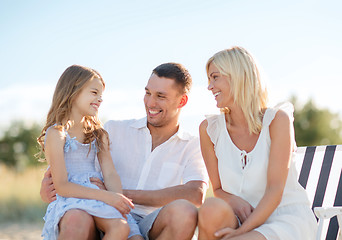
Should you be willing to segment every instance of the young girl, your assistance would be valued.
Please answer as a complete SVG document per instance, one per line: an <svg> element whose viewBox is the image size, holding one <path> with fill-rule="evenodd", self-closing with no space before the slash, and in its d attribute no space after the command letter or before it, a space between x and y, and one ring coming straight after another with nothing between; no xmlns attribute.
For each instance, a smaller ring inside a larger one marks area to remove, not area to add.
<svg viewBox="0 0 342 240"><path fill-rule="evenodd" d="M134 235L140 235L138 227L129 213L134 206L132 202L122 194L121 183L110 154L108 136L97 116L99 107L102 101L102 93L105 87L105 83L99 73L92 69L77 65L73 65L65 70L58 82L54 94L51 107L47 116L46 124L38 138L39 143L51 168L52 178L57 194L57 199L49 204L44 218L45 222L42 235L46 239L57 239L59 232L59 222L65 213L71 209L81 209L93 216L97 228L105 233L103 239L120 239L124 240ZM101 190L90 182L91 176L103 179L107 191ZM95 159L97 155L102 170L102 174L95 169Z"/></svg>

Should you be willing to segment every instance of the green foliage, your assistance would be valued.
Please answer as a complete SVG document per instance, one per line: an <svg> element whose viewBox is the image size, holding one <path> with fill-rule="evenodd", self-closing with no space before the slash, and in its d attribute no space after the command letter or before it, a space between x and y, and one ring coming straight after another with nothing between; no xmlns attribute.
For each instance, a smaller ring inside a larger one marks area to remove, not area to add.
<svg viewBox="0 0 342 240"><path fill-rule="evenodd" d="M294 124L296 140L298 146L328 145L342 144L342 122L338 114L333 113L326 109L318 109L311 99L301 107L299 105L296 98L292 96L291 101L294 105L295 109L294 116Z"/></svg>
<svg viewBox="0 0 342 240"><path fill-rule="evenodd" d="M19 199L13 198L15 199L10 199L7 201L0 201L0 207L2 210L0 214L0 224L2 223L22 221L33 222L41 222L46 210L47 204L43 203L42 201L30 202L26 202L25 199Z"/></svg>
<svg viewBox="0 0 342 240"><path fill-rule="evenodd" d="M30 126L25 126L23 122L17 121L12 123L11 123L10 127L2 134L2 138L0 140L0 162L1 162L10 167L14 167L18 170L24 170L27 166L32 165L38 165L39 163L34 155L39 152L38 144L35 139L40 135L41 127L37 124L33 124Z"/></svg>

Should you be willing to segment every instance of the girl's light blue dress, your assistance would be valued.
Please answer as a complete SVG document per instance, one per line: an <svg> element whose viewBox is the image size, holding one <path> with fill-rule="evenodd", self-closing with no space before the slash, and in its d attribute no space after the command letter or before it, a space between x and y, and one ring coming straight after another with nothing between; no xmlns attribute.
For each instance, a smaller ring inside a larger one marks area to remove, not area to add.
<svg viewBox="0 0 342 240"><path fill-rule="evenodd" d="M58 226L60 220L66 212L71 209L79 209L85 211L91 215L102 218L117 218L124 219L120 212L113 207L101 201L90 199L71 198L62 197L57 194L57 199L49 204L44 218L45 222L43 229L42 235L45 239L52 240L57 239L59 231ZM93 177L100 178L103 182L102 173L95 170L95 159L97 152L95 143L95 139L91 144L91 148L89 148L90 144L83 144L66 134L66 142L64 148L64 156L66 167L68 174L68 180L71 182L95 189L99 189L98 187L90 182L90 178ZM129 237L138 234L140 235L139 229L134 219L129 214L127 221L131 229Z"/></svg>

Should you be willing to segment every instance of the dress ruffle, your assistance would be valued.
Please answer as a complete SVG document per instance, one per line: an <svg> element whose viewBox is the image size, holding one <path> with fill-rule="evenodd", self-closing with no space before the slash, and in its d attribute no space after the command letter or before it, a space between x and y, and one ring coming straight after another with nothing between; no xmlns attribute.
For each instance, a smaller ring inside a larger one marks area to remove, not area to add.
<svg viewBox="0 0 342 240"><path fill-rule="evenodd" d="M207 133L211 140L214 144L215 145L216 145L218 138L220 130L219 125L219 121L224 121L224 113L221 113L221 115L206 115L206 117L208 124L207 129Z"/></svg>
<svg viewBox="0 0 342 240"><path fill-rule="evenodd" d="M272 110L268 116L267 115L267 119L264 119L264 122L266 126L269 126L273 120L277 112L280 110L284 111L289 117L291 122L295 121L294 120L293 114L294 112L294 106L289 102L282 102L284 103L280 103L273 107L268 110Z"/></svg>

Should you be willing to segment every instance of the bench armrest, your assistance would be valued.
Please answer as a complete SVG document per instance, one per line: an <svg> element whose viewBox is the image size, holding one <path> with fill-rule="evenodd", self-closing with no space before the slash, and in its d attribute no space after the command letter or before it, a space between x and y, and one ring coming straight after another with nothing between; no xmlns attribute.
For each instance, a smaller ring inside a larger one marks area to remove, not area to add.
<svg viewBox="0 0 342 240"><path fill-rule="evenodd" d="M335 216L337 216L339 227L339 231L337 239L340 240L342 240L341 228L342 226L342 207L315 207L314 210L315 215L319 218L319 224L317 234L317 238L315 239L320 240L321 238L322 231L323 225L323 220L325 219L329 219Z"/></svg>

